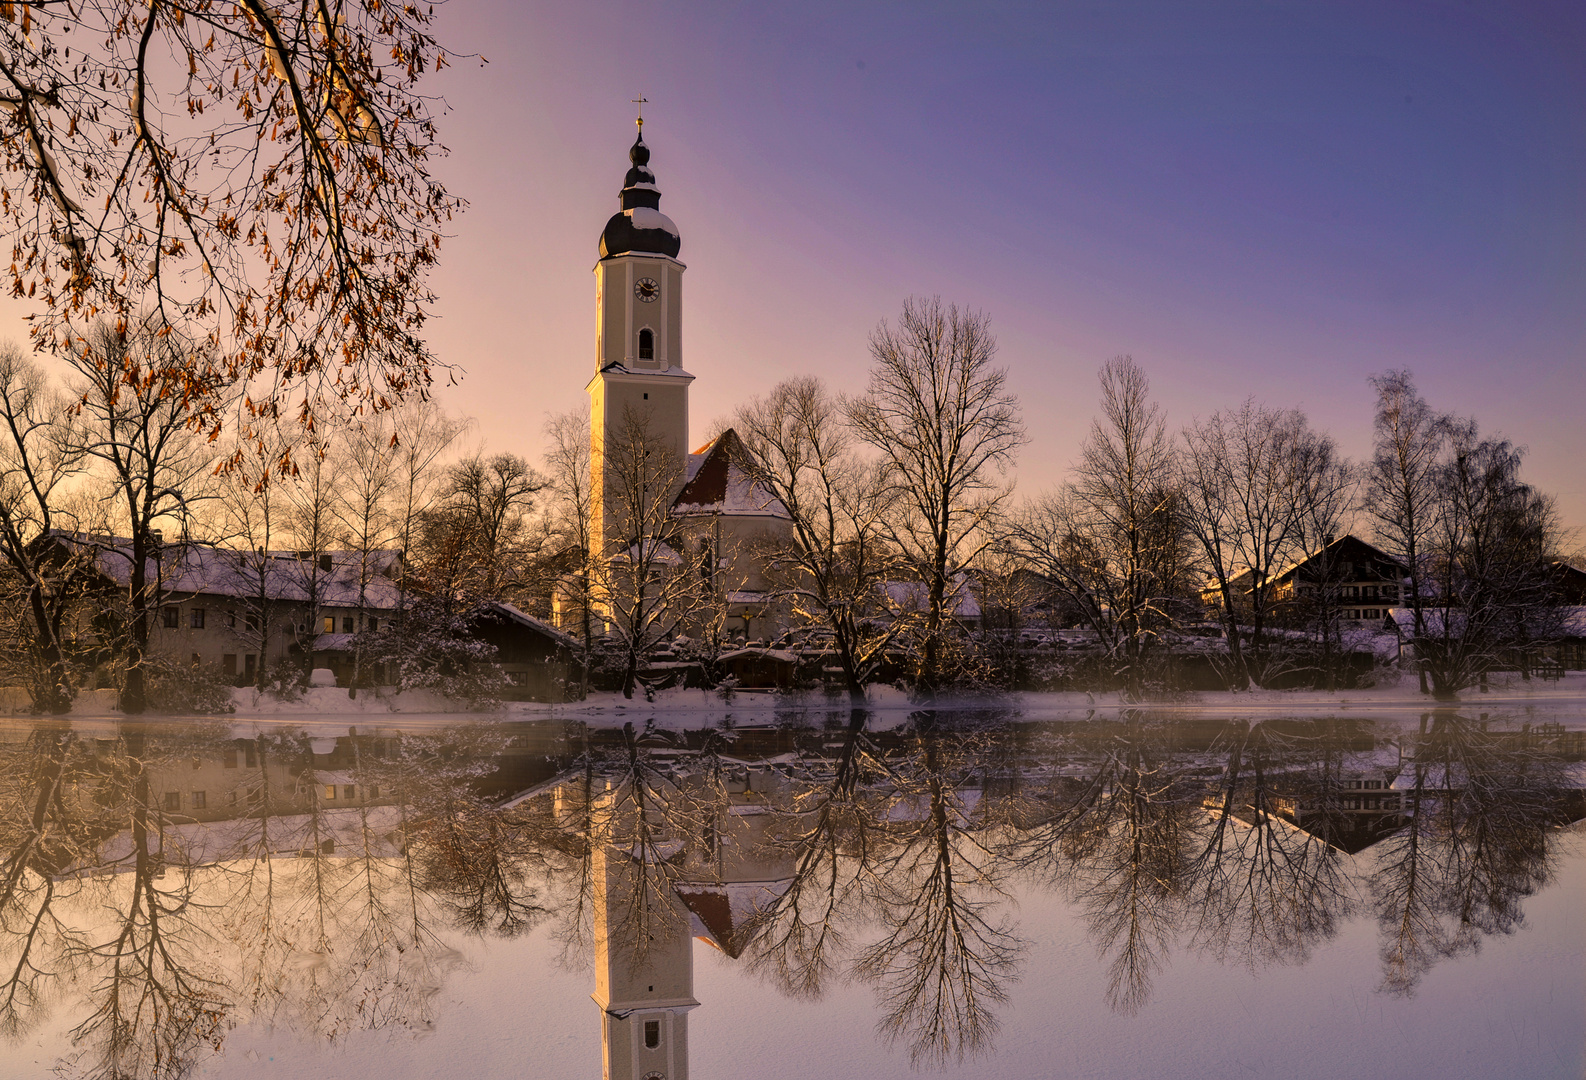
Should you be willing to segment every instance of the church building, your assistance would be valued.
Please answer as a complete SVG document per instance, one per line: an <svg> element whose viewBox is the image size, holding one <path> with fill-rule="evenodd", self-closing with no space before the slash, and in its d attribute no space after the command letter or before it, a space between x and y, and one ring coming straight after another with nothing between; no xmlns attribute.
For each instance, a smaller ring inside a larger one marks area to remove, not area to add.
<svg viewBox="0 0 1586 1080"><path fill-rule="evenodd" d="M597 560L663 562L667 573L700 575L692 598L714 598L717 615L725 618L728 638L745 641L767 640L780 632L763 567L755 552L765 538L787 534L787 512L746 476L742 445L730 429L690 454L688 394L695 376L684 367L681 238L676 224L660 210L660 192L643 137L641 119L620 196L620 209L605 224L594 269L596 285L595 369L586 389L591 399L591 477L593 512L590 533ZM558 624L572 629L566 602L559 604ZM665 544L646 545L645 537L664 537ZM610 619L609 603L599 617Z"/></svg>

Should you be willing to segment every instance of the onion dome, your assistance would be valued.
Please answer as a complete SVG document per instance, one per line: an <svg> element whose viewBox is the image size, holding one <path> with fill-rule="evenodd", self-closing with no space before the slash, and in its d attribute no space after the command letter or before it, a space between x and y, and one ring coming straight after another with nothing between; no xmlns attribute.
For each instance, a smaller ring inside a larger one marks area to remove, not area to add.
<svg viewBox="0 0 1586 1080"><path fill-rule="evenodd" d="M650 151L642 140L642 127L629 155L631 164L620 196L622 209L607 222L600 240L600 256L604 258L633 253L655 254L676 257L680 250L680 235L674 223L659 210L660 192L656 186L654 174L648 167Z"/></svg>

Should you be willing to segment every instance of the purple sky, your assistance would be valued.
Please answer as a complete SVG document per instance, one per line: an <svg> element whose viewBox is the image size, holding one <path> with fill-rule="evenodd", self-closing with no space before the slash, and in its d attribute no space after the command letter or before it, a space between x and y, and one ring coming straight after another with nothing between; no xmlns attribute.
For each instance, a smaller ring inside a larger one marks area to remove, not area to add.
<svg viewBox="0 0 1586 1080"><path fill-rule="evenodd" d="M578 406L592 368L595 244L621 187L636 95L648 95L646 134L666 211L684 236L686 365L693 373L692 433L788 375L814 372L844 391L863 387L868 332L911 294L936 294L989 312L1032 435L1018 468L1020 490L1032 494L1061 479L1094 413L1097 365L1123 352L1143 365L1174 426L1252 395L1274 406L1300 406L1353 456L1368 453L1372 403L1368 374L1408 366L1428 399L1529 447L1528 478L1558 495L1568 525L1586 518L1586 8L1577 2L1385 3L677 4L458 0L440 9L436 31L454 52L482 52L488 66L461 59L434 84L448 101L441 175L471 206L442 252L432 345L466 376L438 396L449 409L475 415L488 446L538 456L544 414Z"/></svg>

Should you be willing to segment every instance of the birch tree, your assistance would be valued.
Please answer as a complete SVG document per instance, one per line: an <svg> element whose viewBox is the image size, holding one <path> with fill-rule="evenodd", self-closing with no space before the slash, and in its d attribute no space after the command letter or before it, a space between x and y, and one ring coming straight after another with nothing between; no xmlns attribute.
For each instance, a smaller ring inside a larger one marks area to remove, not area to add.
<svg viewBox="0 0 1586 1080"><path fill-rule="evenodd" d="M1408 605L1412 610L1414 634L1418 640L1426 633L1424 562L1436 521L1437 474L1448 431L1448 418L1434 412L1416 390L1410 372L1397 369L1370 379L1377 396L1374 451L1369 471L1370 506L1378 545L1409 567ZM1427 673L1418 656L1416 663L1421 693L1429 692Z"/></svg>

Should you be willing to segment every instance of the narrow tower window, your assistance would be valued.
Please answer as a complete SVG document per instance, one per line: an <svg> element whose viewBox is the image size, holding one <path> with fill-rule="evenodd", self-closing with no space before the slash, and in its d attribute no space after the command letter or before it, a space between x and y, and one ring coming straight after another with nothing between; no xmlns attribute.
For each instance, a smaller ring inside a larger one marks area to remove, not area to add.
<svg viewBox="0 0 1586 1080"><path fill-rule="evenodd" d="M646 328L639 331L638 355L640 360L654 360L654 335L652 330Z"/></svg>
<svg viewBox="0 0 1586 1080"><path fill-rule="evenodd" d="M644 1021L644 1041L646 1048L654 1049L658 1047L660 1042L660 1022L656 1020Z"/></svg>

